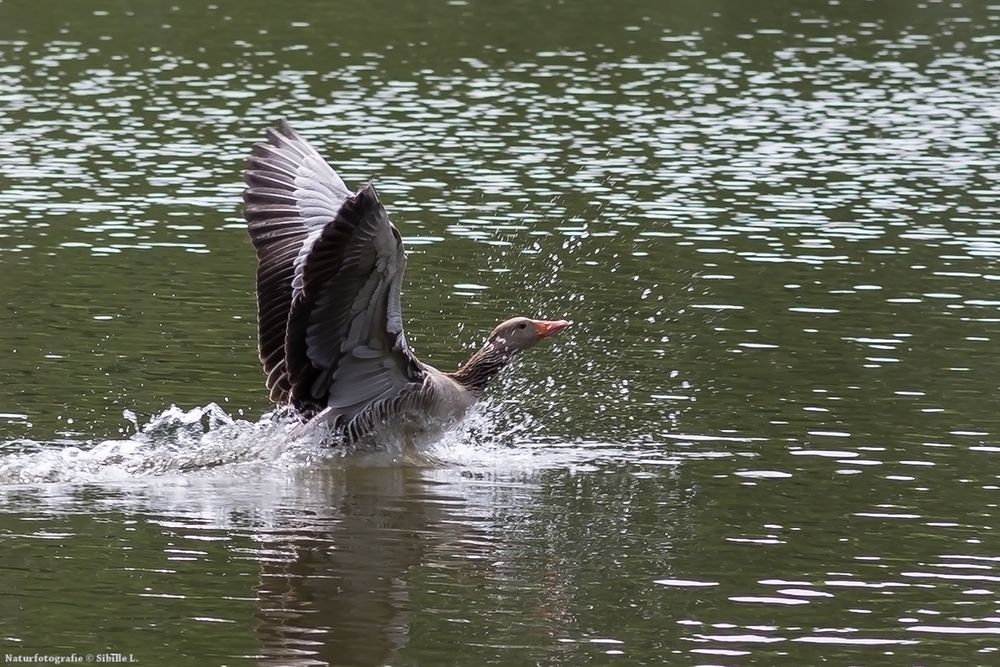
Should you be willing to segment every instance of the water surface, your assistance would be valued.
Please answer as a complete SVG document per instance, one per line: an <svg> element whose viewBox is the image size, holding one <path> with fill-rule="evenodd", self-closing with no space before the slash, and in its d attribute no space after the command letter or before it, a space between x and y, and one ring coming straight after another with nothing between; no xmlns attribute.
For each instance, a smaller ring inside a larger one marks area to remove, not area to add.
<svg viewBox="0 0 1000 667"><path fill-rule="evenodd" d="M622 3L284 3L32 3L4 0L0 6L0 348L5 365L0 394L0 637L4 654L133 653L143 665L794 664L991 664L1000 642L997 410L1000 220L998 4L802 1L778 6L736 2ZM409 463L392 453L348 457L288 437L267 403L254 345L253 256L239 215L241 159L279 116L317 143L351 185L373 178L410 251L404 298L408 337L422 359L449 370L462 362L497 321L516 314L575 321L554 343L534 350L504 377L473 422Z"/></svg>

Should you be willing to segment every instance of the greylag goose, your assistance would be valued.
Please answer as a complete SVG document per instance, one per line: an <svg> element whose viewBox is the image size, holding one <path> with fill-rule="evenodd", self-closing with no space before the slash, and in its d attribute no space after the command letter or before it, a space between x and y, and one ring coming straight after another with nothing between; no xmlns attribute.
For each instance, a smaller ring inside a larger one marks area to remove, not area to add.
<svg viewBox="0 0 1000 667"><path fill-rule="evenodd" d="M267 140L254 145L245 173L244 214L257 257L258 344L271 401L290 406L308 423L328 423L337 443L353 444L378 432L385 426L424 429L428 423L450 423L460 418L481 397L488 383L516 354L565 328L570 323L515 317L497 325L481 349L455 372L443 372L419 360L410 349L404 335L400 296L405 257L401 236L389 219L371 182L353 193L313 147L283 121L267 132Z"/></svg>

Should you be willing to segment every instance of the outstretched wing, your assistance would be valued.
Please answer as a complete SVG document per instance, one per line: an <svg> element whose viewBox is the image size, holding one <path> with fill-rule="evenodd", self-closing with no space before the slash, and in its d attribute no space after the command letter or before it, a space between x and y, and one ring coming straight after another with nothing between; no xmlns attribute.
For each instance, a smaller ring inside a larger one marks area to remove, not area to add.
<svg viewBox="0 0 1000 667"><path fill-rule="evenodd" d="M390 222L371 184L351 195L337 175L305 141L283 124L279 131L268 134L270 144L258 144L247 175L247 217L258 254L258 299L260 346L272 399L308 409L329 408L346 421L377 401L394 398L409 384L422 382L426 371L407 346L403 329L399 290L406 261L399 233Z"/></svg>
<svg viewBox="0 0 1000 667"><path fill-rule="evenodd" d="M348 419L375 402L396 397L408 384L422 382L425 374L424 366L413 356L405 340L400 303L400 293L405 257L399 232L389 221L373 186L369 184L344 203L335 219L325 227L311 249L293 283L294 300L289 319L286 351L288 371L292 384L292 401L307 405L329 406L335 414Z"/></svg>
<svg viewBox="0 0 1000 667"><path fill-rule="evenodd" d="M283 121L276 128L267 130L267 141L255 144L245 172L244 215L258 259L257 282L258 329L259 352L266 376L271 400L277 403L289 401L291 387L286 368L285 345L287 322L292 302L292 283L296 270L301 268L301 256L307 253L326 225L334 219L343 202L352 196L342 180L311 146Z"/></svg>

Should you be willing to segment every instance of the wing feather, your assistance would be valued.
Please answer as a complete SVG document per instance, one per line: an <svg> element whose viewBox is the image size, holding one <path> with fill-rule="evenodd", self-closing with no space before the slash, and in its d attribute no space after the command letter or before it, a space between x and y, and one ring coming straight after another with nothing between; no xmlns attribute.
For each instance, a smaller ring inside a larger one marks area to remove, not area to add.
<svg viewBox="0 0 1000 667"><path fill-rule="evenodd" d="M340 178L296 132L284 122L267 132L267 141L255 144L244 171L244 216L248 224L247 228L258 257L257 287L259 351L272 401L282 403L289 401L291 387L285 361L285 335L292 302L296 260L324 226L332 221L341 205L351 194ZM321 201L323 206L313 206L306 214L300 202L307 199ZM326 215L316 215L321 209Z"/></svg>
<svg viewBox="0 0 1000 667"><path fill-rule="evenodd" d="M410 384L423 381L424 367L411 353L403 337L401 316L391 310L390 305L398 304L405 257L398 232L390 223L373 187L368 184L344 204L333 223L328 225L312 246L301 267L301 289L294 301L289 324L286 354L293 401L333 408L335 416L349 419L372 403L397 394ZM305 346L295 346L294 341L302 339Z"/></svg>
<svg viewBox="0 0 1000 667"><path fill-rule="evenodd" d="M403 390L423 381L426 369L411 353L403 332L400 293L405 256L399 231L391 224L371 184L353 194L314 148L283 122L267 132L267 141L255 144L245 170L244 214L258 258L257 289L259 350L272 400L310 411L332 407L334 423L345 423L372 405L396 403Z"/></svg>

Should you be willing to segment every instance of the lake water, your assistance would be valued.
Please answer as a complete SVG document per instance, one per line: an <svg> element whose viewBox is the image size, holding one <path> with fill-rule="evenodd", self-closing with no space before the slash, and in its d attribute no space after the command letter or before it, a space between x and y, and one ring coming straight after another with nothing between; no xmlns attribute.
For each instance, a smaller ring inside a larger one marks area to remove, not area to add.
<svg viewBox="0 0 1000 667"><path fill-rule="evenodd" d="M130 654L141 665L619 665L1000 664L1000 418L996 402L1000 369L1000 4L930 2L542 2L332 3L217 0L214 4L0 0L0 609L0 655ZM252 254L239 213L242 159L268 125L285 116L356 186L373 177L410 253L404 298L408 337L422 359L449 370L465 360L496 322L517 313L575 324L506 373L471 422L408 463L387 452L345 457L307 441L291 441L268 404L256 356Z"/></svg>

